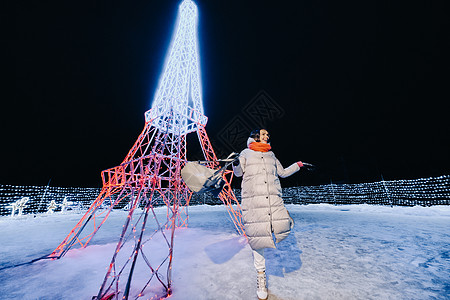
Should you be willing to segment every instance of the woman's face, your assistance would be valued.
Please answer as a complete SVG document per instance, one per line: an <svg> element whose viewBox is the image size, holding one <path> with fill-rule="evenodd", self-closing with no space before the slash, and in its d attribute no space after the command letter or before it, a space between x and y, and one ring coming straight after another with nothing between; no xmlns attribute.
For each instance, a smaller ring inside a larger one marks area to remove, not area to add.
<svg viewBox="0 0 450 300"><path fill-rule="evenodd" d="M269 134L265 129L261 129L263 130L260 130L260 142L267 144L269 139Z"/></svg>

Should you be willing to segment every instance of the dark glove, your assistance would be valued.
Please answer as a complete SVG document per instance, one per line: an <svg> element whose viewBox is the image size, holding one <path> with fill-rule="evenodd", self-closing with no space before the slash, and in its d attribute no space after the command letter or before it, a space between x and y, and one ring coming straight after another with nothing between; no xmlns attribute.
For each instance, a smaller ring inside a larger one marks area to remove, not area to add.
<svg viewBox="0 0 450 300"><path fill-rule="evenodd" d="M237 167L240 163L239 159L239 155L241 154L234 152L232 153L228 156L228 159L234 159L233 163L232 161L233 166Z"/></svg>
<svg viewBox="0 0 450 300"><path fill-rule="evenodd" d="M303 168L307 168L305 169L309 171L313 171L317 168L313 165L308 163L301 163L303 164Z"/></svg>
<svg viewBox="0 0 450 300"><path fill-rule="evenodd" d="M239 157L235 158L235 159L232 163L234 167L240 166L238 165L240 164Z"/></svg>

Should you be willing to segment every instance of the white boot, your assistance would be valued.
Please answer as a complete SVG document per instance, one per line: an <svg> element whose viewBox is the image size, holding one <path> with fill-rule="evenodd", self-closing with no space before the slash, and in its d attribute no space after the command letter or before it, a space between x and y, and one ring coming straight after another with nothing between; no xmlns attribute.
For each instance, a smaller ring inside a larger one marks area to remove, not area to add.
<svg viewBox="0 0 450 300"><path fill-rule="evenodd" d="M264 270L262 273L258 272L257 277L257 295L259 300L266 300L268 297L268 293L266 285L266 275Z"/></svg>

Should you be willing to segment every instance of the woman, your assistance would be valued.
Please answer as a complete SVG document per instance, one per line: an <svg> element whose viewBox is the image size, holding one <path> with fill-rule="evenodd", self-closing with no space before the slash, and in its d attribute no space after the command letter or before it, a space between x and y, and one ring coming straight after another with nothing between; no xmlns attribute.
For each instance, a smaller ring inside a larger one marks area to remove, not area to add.
<svg viewBox="0 0 450 300"><path fill-rule="evenodd" d="M285 178L299 171L303 164L301 161L295 163L285 169L275 156L271 149L269 142L269 135L267 129L259 129L252 132L247 142L248 147L241 152L238 161L233 164L233 170L235 175L239 177L243 176L241 197L243 198L241 204L243 215L244 227L250 246L253 251L254 264L257 271L257 295L259 299L267 299L268 294L266 284L264 248L276 248L273 238L274 234L277 243L286 238L289 234L293 222L288 212L283 203L281 186L278 176Z"/></svg>

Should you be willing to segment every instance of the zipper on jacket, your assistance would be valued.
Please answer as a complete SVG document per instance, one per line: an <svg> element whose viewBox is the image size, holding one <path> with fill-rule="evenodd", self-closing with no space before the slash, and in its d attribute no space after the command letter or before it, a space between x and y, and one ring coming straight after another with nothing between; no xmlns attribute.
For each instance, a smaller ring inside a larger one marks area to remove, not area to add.
<svg viewBox="0 0 450 300"><path fill-rule="evenodd" d="M271 205L270 196L268 180L268 174L266 165L265 160L263 155L262 157L265 174L265 181L267 192L267 197L269 205L269 211L270 221L271 233L273 233L272 218L272 214Z"/></svg>

